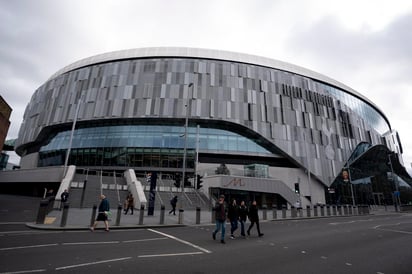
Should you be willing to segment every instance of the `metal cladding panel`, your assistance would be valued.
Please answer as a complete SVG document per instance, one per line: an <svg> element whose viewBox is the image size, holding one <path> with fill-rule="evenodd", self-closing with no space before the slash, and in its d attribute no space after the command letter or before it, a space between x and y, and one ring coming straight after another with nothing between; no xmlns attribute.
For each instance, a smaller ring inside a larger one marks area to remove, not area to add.
<svg viewBox="0 0 412 274"><path fill-rule="evenodd" d="M148 48L139 48L115 51L97 55L80 60L69 65L58 71L49 78L49 80L53 79L60 75L72 70L95 64L124 59L171 57L194 58L200 58L220 60L231 61L268 67L290 72L314 79L318 80L337 87L354 95L369 103L380 112L383 113L375 104L361 94L344 84L322 74L293 64L260 56L234 52L218 50L196 48L176 47L152 47Z"/></svg>
<svg viewBox="0 0 412 274"><path fill-rule="evenodd" d="M279 149L304 166L309 163L309 169L325 181L333 176L328 168L321 164L325 156L332 166L339 167L343 162L342 154L349 148L342 142L346 139L342 122L338 116L340 112L347 112L352 121L362 121L352 126L363 132L369 132L373 140L380 140L380 134L369 124L363 121L363 117L355 113L326 90L337 87L356 95L358 100L361 96L350 89L320 74L286 63L262 57L237 53L213 50L182 48L146 48L107 53L84 59L65 67L54 75L34 93L26 109L16 146L19 153L24 155L24 149L37 142L41 144L47 142L47 134L41 134L44 128L59 132L64 124L67 130L75 118L76 108L80 105L77 121L98 123L102 120L131 119L140 118L161 119L170 118L183 120L186 116L185 105L189 97L189 118L202 120L215 125L224 122L246 128L259 138ZM294 142L303 142L309 144L306 155L295 148ZM365 134L357 134L352 142L360 142ZM387 119L379 112L375 112L382 121ZM312 138L303 141L302 133ZM335 152L326 157L326 150ZM192 90L188 88L189 83L194 83ZM372 105L366 98L363 102Z"/></svg>

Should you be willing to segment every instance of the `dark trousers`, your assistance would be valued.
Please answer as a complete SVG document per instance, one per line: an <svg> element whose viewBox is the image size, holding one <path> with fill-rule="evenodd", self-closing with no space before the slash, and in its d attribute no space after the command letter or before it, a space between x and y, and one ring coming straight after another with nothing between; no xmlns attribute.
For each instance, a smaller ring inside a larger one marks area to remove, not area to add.
<svg viewBox="0 0 412 274"><path fill-rule="evenodd" d="M231 235L233 235L234 231L237 230L238 226L238 220L236 219L234 220L230 220L231 228Z"/></svg>
<svg viewBox="0 0 412 274"><path fill-rule="evenodd" d="M131 209L131 214L133 214L133 209L134 211L133 206L129 206L131 207L127 207L126 211L125 209L125 214L127 214L128 210Z"/></svg>
<svg viewBox="0 0 412 274"><path fill-rule="evenodd" d="M175 214L176 206L173 206L171 210L170 209L169 214L174 213L172 214L177 215Z"/></svg>
<svg viewBox="0 0 412 274"><path fill-rule="evenodd" d="M255 220L257 221L251 221L250 225L248 229L248 233L250 233L251 228L253 227L256 222L256 226L257 228L258 234L261 234L259 222L259 220Z"/></svg>
<svg viewBox="0 0 412 274"><path fill-rule="evenodd" d="M244 236L245 236L245 221L241 220L239 220L241 228L241 235Z"/></svg>

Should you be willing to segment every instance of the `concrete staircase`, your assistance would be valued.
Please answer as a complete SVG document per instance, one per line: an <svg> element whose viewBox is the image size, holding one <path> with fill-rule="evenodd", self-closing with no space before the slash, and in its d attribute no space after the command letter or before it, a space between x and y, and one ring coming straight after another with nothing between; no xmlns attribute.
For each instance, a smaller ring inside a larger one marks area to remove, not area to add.
<svg viewBox="0 0 412 274"><path fill-rule="evenodd" d="M119 203L123 206L123 203L129 193L125 179L121 177L93 175L75 174L75 175L71 183L69 201L72 208L90 208L94 205L98 206L100 202L99 198L102 188L102 191L109 201L112 210L116 209ZM209 204L208 199L204 194L194 190L193 188L185 188L185 192L182 200L182 194L181 190L175 187L172 180L158 180L157 183L155 198L155 208L160 209L163 204L167 210L171 210L170 199L176 195L179 197L178 206L179 208L179 202L183 202L183 209L196 209L197 206L203 209L201 210L209 209ZM147 199L149 202L150 192L150 185L145 178L136 178L141 182L144 187L144 192ZM88 181L84 183L86 179Z"/></svg>
<svg viewBox="0 0 412 274"><path fill-rule="evenodd" d="M99 198L101 192L106 196L110 203L111 208L117 208L118 203L122 204L128 194L126 182L123 177L88 175L76 174L71 184L69 202L70 200L70 207L81 208L81 207L86 208L93 207L93 205L99 205ZM85 184L86 177L87 179Z"/></svg>

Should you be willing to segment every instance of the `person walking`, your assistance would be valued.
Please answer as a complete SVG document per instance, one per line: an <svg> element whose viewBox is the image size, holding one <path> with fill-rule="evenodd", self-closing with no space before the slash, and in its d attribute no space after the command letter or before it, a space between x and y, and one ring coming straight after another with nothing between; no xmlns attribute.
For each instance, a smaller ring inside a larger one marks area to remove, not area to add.
<svg viewBox="0 0 412 274"><path fill-rule="evenodd" d="M170 200L170 203L172 207L172 208L169 212L169 214L173 213L173 215L176 215L176 212L175 214L177 204L178 198L179 197L175 196Z"/></svg>
<svg viewBox="0 0 412 274"><path fill-rule="evenodd" d="M129 208L131 211L131 215L133 215L134 207L134 198L132 194L130 192L127 197L127 206L124 214L127 215Z"/></svg>
<svg viewBox="0 0 412 274"><path fill-rule="evenodd" d="M60 196L61 200L60 207L60 211L63 208L64 204L64 203L68 202L69 194L67 189L65 189L61 194Z"/></svg>
<svg viewBox="0 0 412 274"><path fill-rule="evenodd" d="M225 197L224 195L220 195L219 199L216 204L214 208L215 214L216 228L212 235L213 240L216 240L216 235L220 230L221 232L221 243L225 245L225 226L226 220L227 208L224 201Z"/></svg>
<svg viewBox="0 0 412 274"><path fill-rule="evenodd" d="M247 231L248 236L250 236L250 231L252 227L253 227L255 223L257 228L258 234L258 236L261 237L265 234L261 233L259 223L259 218L257 204L255 200L252 203L252 204L249 209L249 219L251 223Z"/></svg>
<svg viewBox="0 0 412 274"><path fill-rule="evenodd" d="M248 209L244 201L241 201L241 203L239 207L239 220L241 228L241 236L245 237L245 223L247 219L248 211Z"/></svg>
<svg viewBox="0 0 412 274"><path fill-rule="evenodd" d="M108 216L110 209L109 201L107 199L105 195L101 194L100 197L101 202L100 202L98 210L98 215L95 222L94 223L90 228L91 231L93 232L95 229L98 223L98 221L103 221L105 225L105 231L108 232L109 232Z"/></svg>
<svg viewBox="0 0 412 274"><path fill-rule="evenodd" d="M231 239L235 239L234 232L235 231L238 229L239 209L235 199L232 199L232 201L228 209L228 218L230 222L231 226L231 235L230 237Z"/></svg>

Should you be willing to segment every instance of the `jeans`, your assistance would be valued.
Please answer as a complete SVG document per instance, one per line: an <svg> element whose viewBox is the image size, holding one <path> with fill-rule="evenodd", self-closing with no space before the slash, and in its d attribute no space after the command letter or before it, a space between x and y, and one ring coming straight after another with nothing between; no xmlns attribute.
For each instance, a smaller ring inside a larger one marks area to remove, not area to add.
<svg viewBox="0 0 412 274"><path fill-rule="evenodd" d="M221 230L221 240L224 240L225 234L225 227L226 221L216 220L216 230L215 228L214 234L215 234Z"/></svg>
<svg viewBox="0 0 412 274"><path fill-rule="evenodd" d="M245 221L241 220L239 220L241 228L241 235L244 236L245 236Z"/></svg>
<svg viewBox="0 0 412 274"><path fill-rule="evenodd" d="M230 221L231 227L231 234L232 236L234 232L238 227L238 223L237 218L236 220L232 220Z"/></svg>

